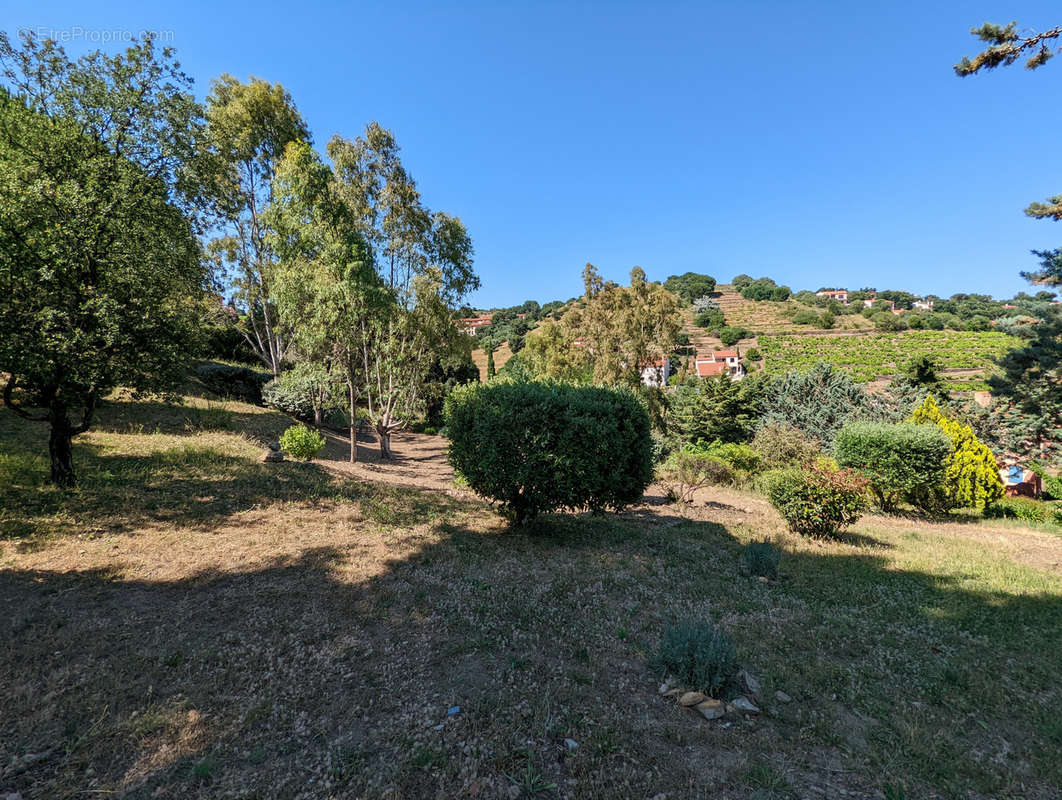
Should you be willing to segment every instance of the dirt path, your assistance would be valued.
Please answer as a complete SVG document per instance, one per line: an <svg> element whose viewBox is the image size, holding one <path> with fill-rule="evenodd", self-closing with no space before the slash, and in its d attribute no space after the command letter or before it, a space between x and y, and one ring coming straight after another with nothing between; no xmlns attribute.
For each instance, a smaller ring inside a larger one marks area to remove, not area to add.
<svg viewBox="0 0 1062 800"><path fill-rule="evenodd" d="M327 444L317 462L334 474L404 487L441 491L453 496L469 494L453 486L454 472L447 459L448 440L441 436L404 432L392 435L393 459L386 460L381 457L376 434L372 432L358 433L358 462L349 463L349 437L326 429Z"/></svg>

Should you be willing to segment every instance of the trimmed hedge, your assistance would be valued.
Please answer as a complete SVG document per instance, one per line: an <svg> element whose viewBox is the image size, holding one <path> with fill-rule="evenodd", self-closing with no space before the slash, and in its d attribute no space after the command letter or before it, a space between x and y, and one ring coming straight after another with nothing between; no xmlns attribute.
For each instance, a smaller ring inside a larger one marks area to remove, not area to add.
<svg viewBox="0 0 1062 800"><path fill-rule="evenodd" d="M618 510L638 500L652 479L652 443L648 413L642 403L627 391L547 382L503 382L457 386L446 399L445 413L450 462L473 490L500 503L505 513L518 524L527 523L541 513L562 509Z"/></svg>
<svg viewBox="0 0 1062 800"><path fill-rule="evenodd" d="M854 422L846 425L837 433L834 446L836 459L840 466L857 469L869 480L870 489L882 510L893 510L900 500L925 487L934 487L943 480L946 461L951 451L951 441L938 427L929 425Z"/></svg>

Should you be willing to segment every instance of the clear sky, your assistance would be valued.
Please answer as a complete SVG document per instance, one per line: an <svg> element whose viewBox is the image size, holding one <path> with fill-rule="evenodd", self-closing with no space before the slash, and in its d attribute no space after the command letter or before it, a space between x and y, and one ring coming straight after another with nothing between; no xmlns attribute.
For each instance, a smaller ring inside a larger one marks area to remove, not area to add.
<svg viewBox="0 0 1062 800"><path fill-rule="evenodd" d="M980 49L967 29L984 21L1019 23L1041 31L1062 22L1062 6L1045 2L596 2L252 2L68 2L0 2L2 25L71 31L70 52L84 50L89 30L171 30L173 44L202 97L220 72L279 81L291 91L319 146L335 133L353 137L373 118L394 131L427 205L462 217L474 238L483 288L471 299L481 307L569 297L581 292L580 269L589 260L608 278L622 280L636 263L654 280L693 269L727 281L737 273L769 276L796 289L828 286L902 288L922 293L984 292L1007 296L1027 287L1016 273L1036 265L1028 250L1062 245L1062 223L1028 220L1021 211L1029 202L1062 192L1058 134L1062 120L1062 58L1034 73L1015 67L960 80L950 69L960 56Z"/></svg>

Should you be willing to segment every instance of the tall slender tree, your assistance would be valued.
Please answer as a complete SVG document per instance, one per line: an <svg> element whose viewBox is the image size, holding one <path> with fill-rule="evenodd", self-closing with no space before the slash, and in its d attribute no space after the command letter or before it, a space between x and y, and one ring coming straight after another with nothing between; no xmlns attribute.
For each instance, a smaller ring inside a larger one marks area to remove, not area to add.
<svg viewBox="0 0 1062 800"><path fill-rule="evenodd" d="M208 243L208 256L234 292L234 297L243 312L242 331L254 353L277 376L291 343L290 330L279 318L269 294L276 254L271 250L267 213L273 198L273 184L277 164L290 142L310 142L310 134L289 93L281 86L253 77L245 84L227 73L214 81L206 104L211 157L209 161L214 198L221 213L221 231Z"/></svg>
<svg viewBox="0 0 1062 800"><path fill-rule="evenodd" d="M7 407L20 416L48 423L52 481L63 486L75 483L72 438L88 430L101 400L118 384L149 392L169 387L180 377L187 353L192 352L204 274L194 217L199 194L192 156L202 136L202 112L169 49L158 50L151 38L135 42L123 53L111 57L96 51L73 62L55 42L26 35L18 45L0 32L3 86L0 90L0 373L8 373L2 396Z"/></svg>
<svg viewBox="0 0 1062 800"><path fill-rule="evenodd" d="M371 252L361 232L357 211L346 203L333 172L305 142L291 142L277 167L274 204L267 213L269 245L279 258L272 270L269 301L275 303L279 321L288 329L303 358L340 371L346 384L349 416L349 461L357 461L357 406L365 384L364 359L364 337L369 318L387 308L387 297L372 265Z"/></svg>
<svg viewBox="0 0 1062 800"><path fill-rule="evenodd" d="M334 137L326 147L336 175L340 194L359 215L361 230L372 249L373 266L390 299L389 313L379 313L368 318L362 335L367 404L378 436L382 456L391 457L390 435L404 427L425 402L423 390L433 359L448 350L468 346L454 326L454 309L468 292L478 288L479 280L472 268L473 250L471 239L460 220L441 212L432 213L424 206L414 180L402 165L394 134L372 121L363 135L352 140Z"/></svg>

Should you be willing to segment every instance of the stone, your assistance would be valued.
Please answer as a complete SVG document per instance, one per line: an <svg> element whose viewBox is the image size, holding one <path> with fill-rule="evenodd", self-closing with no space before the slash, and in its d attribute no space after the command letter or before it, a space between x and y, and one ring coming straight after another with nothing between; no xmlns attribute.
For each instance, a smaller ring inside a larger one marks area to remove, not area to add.
<svg viewBox="0 0 1062 800"><path fill-rule="evenodd" d="M736 680L738 685L742 692L753 697L758 697L762 690L761 683L758 678L746 670L742 670L737 673Z"/></svg>
<svg viewBox="0 0 1062 800"><path fill-rule="evenodd" d="M721 718L727 713L726 704L720 700L712 699L708 699L696 705L695 708L705 719L712 720Z"/></svg>
<svg viewBox="0 0 1062 800"><path fill-rule="evenodd" d="M283 452L271 450L266 453L262 459L264 463L277 463L285 461Z"/></svg>
<svg viewBox="0 0 1062 800"><path fill-rule="evenodd" d="M269 450L277 452L281 451L281 446L279 441L273 441L268 444Z"/></svg>
<svg viewBox="0 0 1062 800"><path fill-rule="evenodd" d="M579 746L577 742L569 738L565 738L564 742L568 750L572 751L576 750Z"/></svg>
<svg viewBox="0 0 1062 800"><path fill-rule="evenodd" d="M683 694L678 701L679 705L686 707L694 706L702 702L708 698L702 692L694 692L690 691Z"/></svg>
<svg viewBox="0 0 1062 800"><path fill-rule="evenodd" d="M737 711L745 713L757 714L760 713L760 709L750 700L747 697L741 696L732 701L731 706Z"/></svg>
<svg viewBox="0 0 1062 800"><path fill-rule="evenodd" d="M777 700L783 703L788 703L792 702L792 697L783 691L778 690L774 693Z"/></svg>
<svg viewBox="0 0 1062 800"><path fill-rule="evenodd" d="M669 682L665 682L660 685L658 689L658 693L662 695L666 695L671 689Z"/></svg>
<svg viewBox="0 0 1062 800"><path fill-rule="evenodd" d="M667 691L664 696L667 698L675 698L685 694L685 690L681 688L674 688Z"/></svg>

